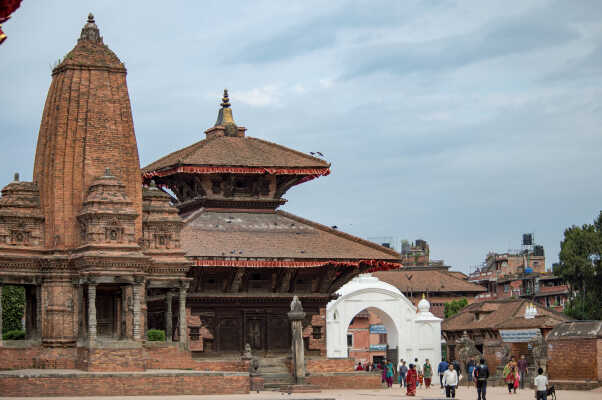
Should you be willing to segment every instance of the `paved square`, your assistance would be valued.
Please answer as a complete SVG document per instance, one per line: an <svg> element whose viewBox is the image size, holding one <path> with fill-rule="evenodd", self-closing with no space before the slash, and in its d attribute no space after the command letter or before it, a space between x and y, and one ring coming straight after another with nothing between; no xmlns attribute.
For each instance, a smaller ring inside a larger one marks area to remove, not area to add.
<svg viewBox="0 0 602 400"><path fill-rule="evenodd" d="M260 400L264 399L327 400L333 399L340 400L361 400L376 399L380 400L397 399L445 399L443 391L437 386L428 390L418 389L416 397L409 397L405 395L405 390L401 390L398 385L391 389L341 390L326 390L320 393L312 394L295 394L289 395L276 392L267 392L253 393L246 395L222 395L200 396L123 396L101 397L85 397L90 400L119 400L123 399L132 400L185 400L189 399L200 400ZM534 400L534 393L532 389L519 390L517 394L508 395L506 388L502 387L489 387L486 400ZM602 396L602 387L591 391L557 391L557 400L600 400ZM456 398L462 400L476 400L477 396L475 387L462 387L457 390ZM70 400L76 399L76 397L21 397L17 398L13 397L9 399L33 400L37 399Z"/></svg>

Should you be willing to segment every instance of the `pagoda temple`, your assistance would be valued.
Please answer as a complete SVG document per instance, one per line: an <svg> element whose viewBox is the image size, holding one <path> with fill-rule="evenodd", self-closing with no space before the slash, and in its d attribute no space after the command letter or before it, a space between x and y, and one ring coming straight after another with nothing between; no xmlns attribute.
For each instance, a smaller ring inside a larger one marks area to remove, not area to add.
<svg viewBox="0 0 602 400"><path fill-rule="evenodd" d="M28 370L28 387L5 371L0 371L0 395L80 395L76 384L52 386L44 383L49 370L61 368L124 373L124 377L94 376L97 388L85 394L148 394L185 394L246 392L249 388L248 361L241 360L242 352L260 357L291 353L291 323L287 316L292 299L297 296L305 312L302 327L305 349L325 358L324 309L340 287L360 273L401 267L398 252L277 209L286 202L283 196L292 187L330 173L330 165L323 160L246 134L246 128L235 124L227 90L224 94L217 120L200 141L157 160L141 170L124 65L105 43L91 13L75 46L54 68L40 125L32 182L20 181L18 174L2 191L0 202L0 301L6 284L25 288L25 341L0 340L0 370ZM157 389L144 383L151 375L129 375L125 372L167 368L187 370L164 379L191 382L188 386L166 384ZM148 341L147 330L164 330L167 342L158 347ZM224 387L217 391L205 382L222 373ZM199 364L202 358L238 358L237 362ZM124 386L113 386L111 379L124 378ZM30 371L44 368L44 377Z"/></svg>
<svg viewBox="0 0 602 400"><path fill-rule="evenodd" d="M330 164L321 159L263 140L247 136L245 128L235 123L227 90L225 90L215 125L205 131L205 139L155 161L142 169L145 184L152 182L174 194L172 201L178 208L185 223L181 233L182 247L193 265L188 274L192 280L186 305L206 329L206 337L199 337L205 352L240 352L248 342L253 351L265 354L290 351L290 337L281 333L288 330L287 311L293 295L297 295L303 304L307 317L304 326L311 326L312 316L318 315L339 288L359 273L399 266L399 256L395 251L277 209L287 201L283 197L291 187L330 173ZM149 305L149 325L159 327L152 315L161 315L162 302ZM307 340L308 350L318 350L323 340ZM322 339L321 325L312 328L312 339Z"/></svg>

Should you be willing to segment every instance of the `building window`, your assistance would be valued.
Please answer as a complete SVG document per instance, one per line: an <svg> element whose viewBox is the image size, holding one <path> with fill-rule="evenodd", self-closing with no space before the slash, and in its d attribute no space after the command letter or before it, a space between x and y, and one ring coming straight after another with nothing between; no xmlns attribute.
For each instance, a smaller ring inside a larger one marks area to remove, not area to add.
<svg viewBox="0 0 602 400"><path fill-rule="evenodd" d="M312 335L314 339L321 339L322 335L321 330L321 326L313 326L313 328Z"/></svg>
<svg viewBox="0 0 602 400"><path fill-rule="evenodd" d="M504 292L507 293L510 291L510 287L507 283L505 286L504 284Z"/></svg>
<svg viewBox="0 0 602 400"><path fill-rule="evenodd" d="M353 345L353 336L352 334L348 334L347 337L347 345L348 347L352 347Z"/></svg>
<svg viewBox="0 0 602 400"><path fill-rule="evenodd" d="M379 339L378 344L387 344L387 334L379 334Z"/></svg>

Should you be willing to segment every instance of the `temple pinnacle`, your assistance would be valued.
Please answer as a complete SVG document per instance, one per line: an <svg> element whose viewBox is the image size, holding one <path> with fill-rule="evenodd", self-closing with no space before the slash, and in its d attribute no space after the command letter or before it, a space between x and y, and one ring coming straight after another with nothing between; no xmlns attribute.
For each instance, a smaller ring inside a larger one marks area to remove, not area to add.
<svg viewBox="0 0 602 400"><path fill-rule="evenodd" d="M229 99L228 90L224 88L224 92L221 105L223 108L227 108L231 106Z"/></svg>
<svg viewBox="0 0 602 400"><path fill-rule="evenodd" d="M80 40L85 40L95 42L102 42L102 38L101 38L99 30L95 22L94 15L90 12L88 16L87 22L82 29L81 35L80 36Z"/></svg>
<svg viewBox="0 0 602 400"><path fill-rule="evenodd" d="M236 136L237 132L237 128L233 118L232 113L231 105L229 99L228 90L224 88L224 92L222 100L221 107L219 111L217 120L214 126L222 126L226 127L226 136Z"/></svg>

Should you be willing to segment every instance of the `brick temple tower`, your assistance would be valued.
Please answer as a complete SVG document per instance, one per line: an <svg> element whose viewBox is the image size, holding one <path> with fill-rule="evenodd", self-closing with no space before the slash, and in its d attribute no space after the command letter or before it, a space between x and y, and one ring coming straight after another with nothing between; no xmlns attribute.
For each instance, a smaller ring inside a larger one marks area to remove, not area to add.
<svg viewBox="0 0 602 400"><path fill-rule="evenodd" d="M97 349L116 347L139 352L146 326L146 287L153 287L179 294L180 312L175 319L183 334L186 330L184 302L189 278L185 277L189 263L180 247L180 232L184 224L166 194L153 187L143 189L124 64L104 43L91 13L76 45L54 69L40 126L35 159L33 182L20 182L18 177L3 189L0 201L0 284L23 285L26 290L26 333L32 347L38 346L39 353L34 357L36 365L46 367L59 366L93 368L100 357Z"/></svg>

